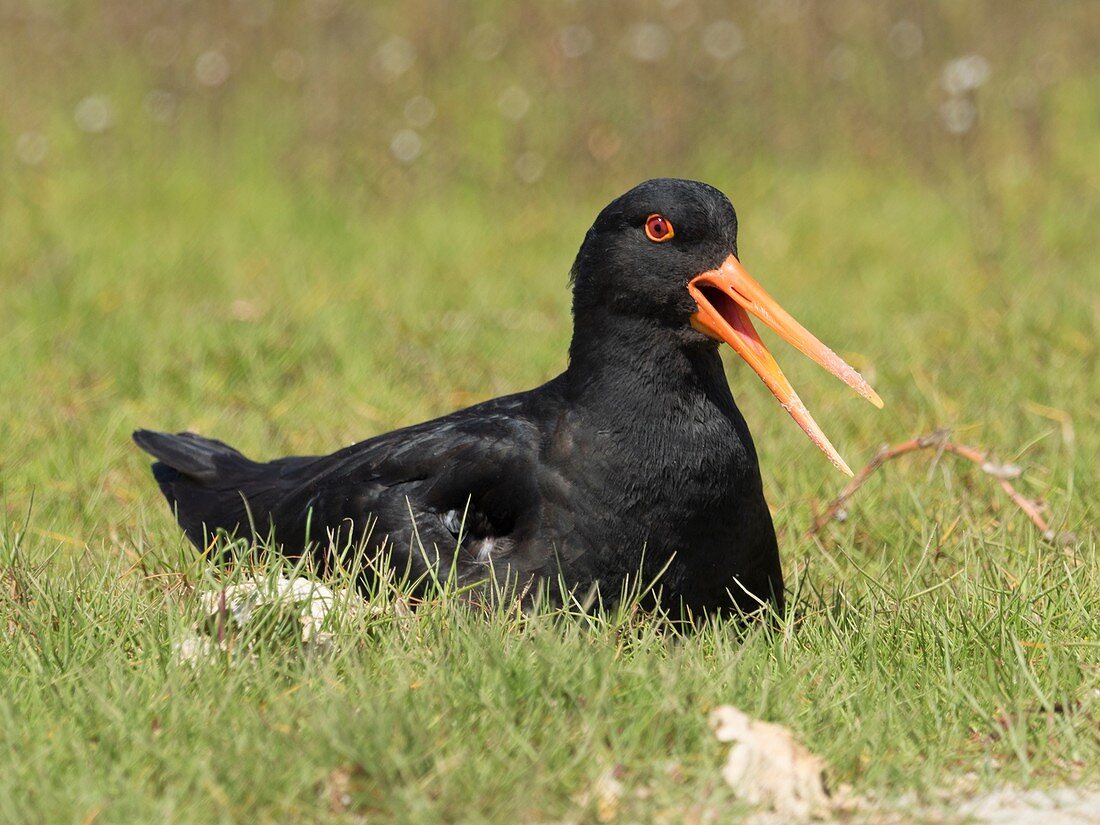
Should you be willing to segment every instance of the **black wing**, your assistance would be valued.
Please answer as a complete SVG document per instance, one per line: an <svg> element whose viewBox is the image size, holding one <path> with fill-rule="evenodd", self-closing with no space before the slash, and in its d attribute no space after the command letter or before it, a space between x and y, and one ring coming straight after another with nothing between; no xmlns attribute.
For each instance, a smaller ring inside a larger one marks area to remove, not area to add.
<svg viewBox="0 0 1100 825"><path fill-rule="evenodd" d="M449 559L480 564L503 558L533 530L539 512L538 473L540 434L535 423L522 414L520 399L512 398L495 401L353 445L311 465L314 473L281 501L272 514L277 534L305 537L315 545L358 543L388 544L398 565L403 560L414 571L423 572L427 563L445 572Z"/></svg>
<svg viewBox="0 0 1100 825"><path fill-rule="evenodd" d="M538 471L541 432L529 413L530 393L497 399L437 419L360 442L328 456L287 458L267 463L254 462L222 443L190 434L170 435L138 430L134 440L159 460L153 471L187 535L199 548L215 529L266 538L270 533L285 553L297 556L309 547L360 545L374 549L386 544L396 564L419 576L430 567L446 576L454 559L462 572L473 573L491 561L505 560L514 547L534 531L539 515Z"/></svg>

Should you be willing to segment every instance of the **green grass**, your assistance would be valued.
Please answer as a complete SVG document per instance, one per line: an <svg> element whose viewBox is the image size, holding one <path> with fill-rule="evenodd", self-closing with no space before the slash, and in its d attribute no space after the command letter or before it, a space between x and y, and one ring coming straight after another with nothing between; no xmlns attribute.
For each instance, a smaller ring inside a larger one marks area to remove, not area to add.
<svg viewBox="0 0 1100 825"><path fill-rule="evenodd" d="M412 8L314 4L277 9L261 27L242 22L237 6L146 11L28 3L0 10L0 74L9 79L0 113L0 736L0 821L592 820L598 779L612 770L626 788L617 817L647 821L734 810L706 713L723 702L789 726L828 763L832 781L886 797L971 784L1094 784L1100 779L1100 554L1097 547L1098 353L1100 111L1096 22L1086 3L1007 10L1001 4L927 5L918 16L903 3L815 5L797 25L738 6L746 50L707 81L692 74L711 6L681 30L672 4L599 8L481 4L447 15L427 1ZM258 457L320 451L548 379L563 367L570 329L566 275L583 233L602 204L637 181L660 173L703 178L727 191L740 212L742 261L798 318L865 373L888 404L880 413L775 339L776 357L850 465L862 466L881 445L940 427L1025 469L1018 485L1067 541L1048 544L981 471L951 457L911 456L885 466L852 500L846 520L807 540L809 521L844 483L745 367L729 359L729 381L757 439L791 589L792 614L777 632L713 625L685 638L636 613L596 619L470 613L446 594L403 625L374 615L342 618L334 656L304 658L284 644L261 646L256 660L180 665L171 647L198 617L197 591L220 577L186 547L128 434L135 426L200 430ZM945 61L974 50L990 60L990 81L973 95L981 117L961 138L941 129L939 75ZM407 98L419 93L437 105L422 155L406 167L388 153ZM634 62L621 44L641 18L669 26L673 54L655 67ZM373 55L392 32L409 39L419 56L407 74L382 83ZM89 94L109 99L115 119L104 133L81 132L72 111ZM889 50L891 26L909 15L925 32L921 55L904 62ZM215 47L230 56L231 80L213 89L194 81L196 56ZM586 24L596 45L578 64L557 56L558 26ZM507 34L500 57L471 59L466 34L488 19ZM148 30L175 31L181 52L168 67L149 62ZM517 123L499 115L496 99L513 82L527 89L532 109ZM290 47L305 57L304 75L288 84L271 73L273 56ZM143 104L152 88L176 95L173 121L151 122ZM839 46L855 55L855 72L844 81L822 69ZM515 159L537 151L546 170L534 184L516 178ZM47 139L44 158L27 155L27 133Z"/></svg>

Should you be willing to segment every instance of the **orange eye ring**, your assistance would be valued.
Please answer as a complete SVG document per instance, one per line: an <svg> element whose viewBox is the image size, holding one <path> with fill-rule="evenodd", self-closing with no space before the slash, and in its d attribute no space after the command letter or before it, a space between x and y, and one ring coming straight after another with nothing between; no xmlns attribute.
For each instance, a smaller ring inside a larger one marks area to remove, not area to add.
<svg viewBox="0 0 1100 825"><path fill-rule="evenodd" d="M648 239L657 243L661 243L670 240L676 235L672 222L659 213L654 213L647 218L645 224L645 233Z"/></svg>

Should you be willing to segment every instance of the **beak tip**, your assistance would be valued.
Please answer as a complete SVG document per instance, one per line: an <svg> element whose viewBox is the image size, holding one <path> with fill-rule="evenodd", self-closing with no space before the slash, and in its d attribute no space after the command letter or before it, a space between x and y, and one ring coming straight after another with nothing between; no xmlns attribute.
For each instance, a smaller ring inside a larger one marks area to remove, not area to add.
<svg viewBox="0 0 1100 825"><path fill-rule="evenodd" d="M724 341L748 363L817 447L822 450L834 465L849 478L855 476L812 418L758 336L749 317L752 313L783 338L841 380L880 410L885 406L883 400L857 371L800 325L744 270L735 255L731 254L718 268L701 273L688 282L688 290L697 305L697 311L692 317L692 326L714 339ZM716 289L729 299L723 308L714 306L703 292L703 286Z"/></svg>

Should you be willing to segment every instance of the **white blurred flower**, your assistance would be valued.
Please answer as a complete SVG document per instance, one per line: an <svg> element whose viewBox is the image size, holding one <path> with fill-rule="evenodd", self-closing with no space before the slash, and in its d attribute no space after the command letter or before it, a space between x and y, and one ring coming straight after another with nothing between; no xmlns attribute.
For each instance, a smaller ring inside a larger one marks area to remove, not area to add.
<svg viewBox="0 0 1100 825"><path fill-rule="evenodd" d="M423 147L423 142L419 134L411 129L403 129L395 133L390 144L390 150L394 157L401 162L407 164L412 162L421 154Z"/></svg>
<svg viewBox="0 0 1100 825"><path fill-rule="evenodd" d="M436 113L436 107L430 99L422 95L418 95L409 99L404 106L404 115L409 124L418 128L423 128L427 126L434 120Z"/></svg>
<svg viewBox="0 0 1100 825"><path fill-rule="evenodd" d="M923 45L923 32L917 24L907 19L903 19L895 23L888 34L888 43L895 56L905 60L911 59L921 52Z"/></svg>
<svg viewBox="0 0 1100 825"><path fill-rule="evenodd" d="M20 133L15 142L15 155L22 163L32 166L36 166L44 161L48 152L48 139L39 132L33 131Z"/></svg>
<svg viewBox="0 0 1100 825"><path fill-rule="evenodd" d="M498 109L503 116L511 120L518 121L526 115L530 107L531 101L530 95L521 87L517 85L511 85L504 90L499 97L497 103Z"/></svg>
<svg viewBox="0 0 1100 825"><path fill-rule="evenodd" d="M1030 74L1035 80L1037 86L1041 88L1052 84L1058 79L1065 76L1068 68L1068 62L1065 54L1056 48L1044 50L1037 55L1032 63L1033 68Z"/></svg>
<svg viewBox="0 0 1100 825"><path fill-rule="evenodd" d="M581 25L568 25L561 28L559 35L559 40L562 52L567 58L574 59L578 58L589 52L594 44L594 36L590 29Z"/></svg>
<svg viewBox="0 0 1100 825"><path fill-rule="evenodd" d="M113 109L108 99L100 95L92 95L81 100L74 109L74 121L80 130L89 133L102 133L111 127L114 117Z"/></svg>
<svg viewBox="0 0 1100 825"><path fill-rule="evenodd" d="M416 60L416 53L415 48L411 42L400 36L394 35L387 39L379 48L375 55L375 62L387 79L395 79L409 70Z"/></svg>
<svg viewBox="0 0 1100 825"><path fill-rule="evenodd" d="M154 89L147 94L144 99L144 108L151 119L160 123L167 123L174 119L177 107L175 95L168 91L161 89Z"/></svg>
<svg viewBox="0 0 1100 825"><path fill-rule="evenodd" d="M483 23L474 27L470 32L467 39L467 45L474 57L482 61L490 61L500 55L506 43L506 37L504 31L494 23Z"/></svg>
<svg viewBox="0 0 1100 825"><path fill-rule="evenodd" d="M671 29L678 32L688 31L695 28L701 15L700 6L695 0L677 0L675 6L668 9L669 13L663 16L664 20Z"/></svg>
<svg viewBox="0 0 1100 825"><path fill-rule="evenodd" d="M586 143L592 157L598 161L603 162L610 160L621 149L622 141L619 135L609 127L597 126L588 133Z"/></svg>
<svg viewBox="0 0 1100 825"><path fill-rule="evenodd" d="M633 24L628 31L626 41L627 49L634 58L641 62L658 62L667 56L671 48L671 37L667 28L657 23L646 22Z"/></svg>
<svg viewBox="0 0 1100 825"><path fill-rule="evenodd" d="M961 135L971 130L977 121L977 109L969 99L962 97L952 97L941 105L939 112L944 128L952 134Z"/></svg>
<svg viewBox="0 0 1100 825"><path fill-rule="evenodd" d="M825 59L825 69L829 76L836 81L843 82L850 80L854 73L857 65L857 59L855 53L849 48L845 46L837 46L829 52Z"/></svg>
<svg viewBox="0 0 1100 825"><path fill-rule="evenodd" d="M297 81L305 71L305 61L303 56L299 51L289 48L279 49L273 57L272 62L272 69L278 79L288 82Z"/></svg>
<svg viewBox="0 0 1100 825"><path fill-rule="evenodd" d="M171 65L177 59L180 49L180 39L178 34L172 29L165 26L154 26L147 31L142 41L142 52L146 60L154 67L163 68Z"/></svg>
<svg viewBox="0 0 1100 825"><path fill-rule="evenodd" d="M254 27L260 27L267 23L271 16L274 9L274 4L272 0L233 0L232 5L239 20L246 25Z"/></svg>
<svg viewBox="0 0 1100 825"><path fill-rule="evenodd" d="M230 67L228 59L221 51L214 49L201 53L196 60L194 72L199 83L208 87L216 87L222 85L228 79L230 72Z"/></svg>
<svg viewBox="0 0 1100 825"><path fill-rule="evenodd" d="M516 159L515 166L515 171L518 177L524 182L530 184L538 180L543 174L545 167L545 162L542 156L537 153L528 151L522 154Z"/></svg>
<svg viewBox="0 0 1100 825"><path fill-rule="evenodd" d="M702 39L703 48L714 60L725 61L734 57L743 50L745 43L741 29L734 22L727 20L718 20L708 25L703 32Z"/></svg>
<svg viewBox="0 0 1100 825"><path fill-rule="evenodd" d="M808 0L762 0L758 6L758 14L765 19L773 19L781 23L789 24L795 22L806 13L808 6Z"/></svg>
<svg viewBox="0 0 1100 825"><path fill-rule="evenodd" d="M317 20L325 20L333 18L339 10L340 0L310 0L306 4L307 9L313 18Z"/></svg>
<svg viewBox="0 0 1100 825"><path fill-rule="evenodd" d="M979 55L971 54L950 61L945 65L941 75L941 86L948 94L957 95L980 88L987 81L990 75L990 67L988 61Z"/></svg>

